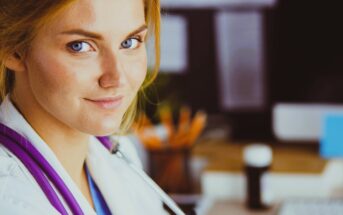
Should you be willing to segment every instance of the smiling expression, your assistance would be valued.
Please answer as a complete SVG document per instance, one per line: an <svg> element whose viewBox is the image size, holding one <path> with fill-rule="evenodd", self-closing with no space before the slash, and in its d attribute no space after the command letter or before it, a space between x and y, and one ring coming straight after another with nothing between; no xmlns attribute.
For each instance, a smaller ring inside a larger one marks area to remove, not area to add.
<svg viewBox="0 0 343 215"><path fill-rule="evenodd" d="M86 133L96 135L106 135L118 131L123 115L134 99L145 77L147 65L145 43L147 31L145 21L143 0L79 0L40 30L32 42L30 48L25 56L25 71L17 77L16 84L14 90L18 94L25 105L24 112L29 113L43 120L47 120L66 127Z"/></svg>

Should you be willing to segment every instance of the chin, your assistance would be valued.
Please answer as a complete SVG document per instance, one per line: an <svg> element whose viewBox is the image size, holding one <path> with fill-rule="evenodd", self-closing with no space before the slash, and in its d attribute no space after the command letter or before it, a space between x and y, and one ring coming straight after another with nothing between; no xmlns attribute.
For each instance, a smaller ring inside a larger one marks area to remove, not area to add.
<svg viewBox="0 0 343 215"><path fill-rule="evenodd" d="M86 128L84 132L95 136L105 136L112 135L120 130L120 123L113 122L113 120L109 121L111 122L106 121L98 124L94 123L93 124L91 127Z"/></svg>
<svg viewBox="0 0 343 215"><path fill-rule="evenodd" d="M96 130L93 135L96 136L104 136L113 135L114 133L118 133L119 131L119 126L114 126L116 127L104 127L96 129Z"/></svg>

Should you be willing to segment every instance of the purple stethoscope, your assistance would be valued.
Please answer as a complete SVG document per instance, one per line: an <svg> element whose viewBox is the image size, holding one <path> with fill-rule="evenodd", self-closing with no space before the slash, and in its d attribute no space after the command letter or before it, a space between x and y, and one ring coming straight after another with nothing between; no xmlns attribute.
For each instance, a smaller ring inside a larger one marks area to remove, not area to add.
<svg viewBox="0 0 343 215"><path fill-rule="evenodd" d="M34 146L30 141L12 129L1 123L0 124L0 143L4 146L20 160L30 172L37 182L54 208L62 215L69 215L49 181L51 181L64 199L73 215L84 215L83 211L71 192L58 174L38 150ZM186 215L165 192L151 179L146 175L144 171L134 165L119 149L119 144L112 143L108 137L96 137L112 154L117 154L120 158L124 159L131 168L159 195L164 203L177 215Z"/></svg>

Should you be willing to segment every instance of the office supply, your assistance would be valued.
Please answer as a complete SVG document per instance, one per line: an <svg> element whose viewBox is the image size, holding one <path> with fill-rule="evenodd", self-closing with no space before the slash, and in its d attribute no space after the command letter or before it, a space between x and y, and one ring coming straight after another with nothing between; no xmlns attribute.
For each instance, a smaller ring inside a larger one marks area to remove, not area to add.
<svg viewBox="0 0 343 215"><path fill-rule="evenodd" d="M323 137L321 138L320 145L320 153L324 158L328 158L343 157L343 132L342 134L343 128L343 113L339 114L331 114L326 116L323 121Z"/></svg>
<svg viewBox="0 0 343 215"><path fill-rule="evenodd" d="M270 192L270 183L268 183L268 172L272 163L272 151L270 147L266 145L260 144L253 144L245 147L243 153L245 166L246 188L246 199L248 208L253 209L265 209L269 207L271 203Z"/></svg>
<svg viewBox="0 0 343 215"><path fill-rule="evenodd" d="M332 113L343 114L343 105L335 105L313 104L305 104L285 103L276 104L273 108L272 119L273 128L273 132L278 139L284 141L318 141L322 136L322 126L325 115Z"/></svg>

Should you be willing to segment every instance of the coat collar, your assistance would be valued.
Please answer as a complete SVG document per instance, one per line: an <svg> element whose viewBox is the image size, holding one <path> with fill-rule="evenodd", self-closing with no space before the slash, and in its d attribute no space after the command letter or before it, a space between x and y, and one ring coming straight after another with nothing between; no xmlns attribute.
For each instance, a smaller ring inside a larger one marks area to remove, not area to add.
<svg viewBox="0 0 343 215"><path fill-rule="evenodd" d="M44 141L34 130L21 114L18 111L10 100L8 94L1 104L0 109L0 121L7 126L16 131L24 137L28 139L50 164L55 170L59 175L73 194L83 211L87 214L95 214L94 210L83 195L80 190L69 175L60 162L54 153L50 148ZM27 175L29 175L30 180L37 184L35 180L27 170ZM69 209L65 204L65 207L68 211ZM26 169L24 166L20 169Z"/></svg>
<svg viewBox="0 0 343 215"><path fill-rule="evenodd" d="M125 161L114 155L110 154L108 150L92 135L89 147L89 152L86 161L87 166L92 177L102 194L112 213L118 215L132 215L143 214L156 215L167 214L163 209L161 201L150 187L130 169ZM55 154L18 111L7 96L2 103L0 107L0 122L15 130L29 140L45 158L57 172L70 190L80 205L85 214L90 215L95 214L94 210L85 198L77 186L57 158ZM130 143L124 136L118 139L121 145L122 151L124 153L139 166L139 160L133 149L129 147ZM24 166L22 166L33 183L38 184Z"/></svg>

